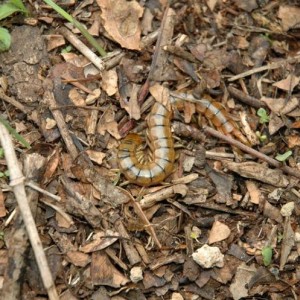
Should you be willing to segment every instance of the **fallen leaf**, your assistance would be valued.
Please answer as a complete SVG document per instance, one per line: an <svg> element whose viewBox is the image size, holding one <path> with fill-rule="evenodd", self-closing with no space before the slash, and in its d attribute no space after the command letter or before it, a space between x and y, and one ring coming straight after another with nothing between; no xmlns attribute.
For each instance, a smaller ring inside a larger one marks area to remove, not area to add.
<svg viewBox="0 0 300 300"><path fill-rule="evenodd" d="M111 96L115 94L118 90L118 86L117 81L118 83L118 77L115 69L110 69L112 70L104 71L102 73L102 78L101 85L102 89L106 92L108 96Z"/></svg>
<svg viewBox="0 0 300 300"><path fill-rule="evenodd" d="M274 86L280 89L287 91L293 91L294 88L298 85L300 81L300 77L295 76L291 74L289 74L286 78L282 80L275 83L273 83L273 87Z"/></svg>
<svg viewBox="0 0 300 300"><path fill-rule="evenodd" d="M141 28L139 20L142 17L144 9L139 3L135 1L117 0L116 1L110 0L97 0L97 4L98 4L102 11L102 17L104 22L104 26L107 31L111 37L123 47L129 49L136 50L140 50L140 46Z"/></svg>
<svg viewBox="0 0 300 300"><path fill-rule="evenodd" d="M208 242L210 244L217 242L222 241L229 237L231 231L227 225L218 221L215 221L213 225L209 235Z"/></svg>
<svg viewBox="0 0 300 300"><path fill-rule="evenodd" d="M253 276L253 274L256 270L256 269L253 263L251 266L245 265L247 264L243 262L237 269L233 283L230 286L230 291L234 300L238 300L245 297L249 296L248 291L247 287L246 289L246 284L250 282L250 281Z"/></svg>
<svg viewBox="0 0 300 300"><path fill-rule="evenodd" d="M101 165L103 160L105 157L105 153L98 151L91 150L87 150L86 152L91 160L95 162L99 165Z"/></svg>
<svg viewBox="0 0 300 300"><path fill-rule="evenodd" d="M300 23L300 8L295 6L280 6L279 10L278 11L278 17L281 19L282 23L282 27L284 31L288 31L288 30L293 28L298 24Z"/></svg>

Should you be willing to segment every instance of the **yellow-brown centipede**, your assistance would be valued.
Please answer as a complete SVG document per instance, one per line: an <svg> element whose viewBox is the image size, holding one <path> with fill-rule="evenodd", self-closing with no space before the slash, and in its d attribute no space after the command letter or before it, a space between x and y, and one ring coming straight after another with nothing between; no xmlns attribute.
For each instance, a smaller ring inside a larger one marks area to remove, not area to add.
<svg viewBox="0 0 300 300"><path fill-rule="evenodd" d="M164 105L156 102L153 107L148 117L147 122L149 133L149 146L153 156L151 161L147 162L141 162L138 158L137 152L143 142L142 138L137 134L128 134L121 143L118 153L118 163L121 171L130 182L143 186L148 186L156 184L162 181L173 172L175 157L174 144L170 127L172 112L167 109ZM248 143L247 139L242 135L234 121L230 119L222 105L218 102L212 101L206 99L202 99L196 101L196 111L202 114L219 130L225 134L231 134L235 136L244 143Z"/></svg>

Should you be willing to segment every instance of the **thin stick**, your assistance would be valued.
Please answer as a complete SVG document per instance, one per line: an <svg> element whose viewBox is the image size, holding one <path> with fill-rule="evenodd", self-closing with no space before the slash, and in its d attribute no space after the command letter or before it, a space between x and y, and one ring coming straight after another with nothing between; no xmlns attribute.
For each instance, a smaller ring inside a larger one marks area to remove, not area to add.
<svg viewBox="0 0 300 300"><path fill-rule="evenodd" d="M268 64L265 66L258 67L248 71L242 73L232 77L227 80L230 82L249 76L253 74L259 73L266 70L276 69L282 67L284 67L284 64L289 63L296 63L300 61L300 56L297 56L290 58L276 62L275 62Z"/></svg>
<svg viewBox="0 0 300 300"><path fill-rule="evenodd" d="M202 128L204 132L223 140L232 145L235 146L245 152L266 162L275 167L280 169L284 172L295 177L300 178L300 171L297 170L287 166L283 166L280 162L270 157L269 157L262 153L245 145L229 136L227 136L209 127L206 126Z"/></svg>
<svg viewBox="0 0 300 300"><path fill-rule="evenodd" d="M141 219L146 227L146 228L152 237L155 243L158 247L160 250L162 247L162 246L158 239L158 238L154 229L152 225L149 221L139 203L135 201L134 197L126 190L125 189L121 189L130 199L133 204L135 211L137 214Z"/></svg>
<svg viewBox="0 0 300 300"><path fill-rule="evenodd" d="M30 242L34 252L37 263L42 279L45 288L46 288L50 300L58 300L59 298L53 280L42 245L28 202L25 191L24 181L24 177L20 169L12 141L11 137L5 127L0 123L0 139L4 152L7 163L8 169L10 173L10 185L12 188L20 210L26 229Z"/></svg>
<svg viewBox="0 0 300 300"><path fill-rule="evenodd" d="M104 67L103 60L100 58L93 52L72 33L72 32L65 28L60 28L59 31L71 44L87 58L101 71L105 68Z"/></svg>

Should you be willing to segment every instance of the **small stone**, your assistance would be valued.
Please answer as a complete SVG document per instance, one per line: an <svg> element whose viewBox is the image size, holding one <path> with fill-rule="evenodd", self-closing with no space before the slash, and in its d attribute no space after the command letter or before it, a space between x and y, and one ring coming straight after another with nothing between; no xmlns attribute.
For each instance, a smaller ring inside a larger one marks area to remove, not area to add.
<svg viewBox="0 0 300 300"><path fill-rule="evenodd" d="M141 267L133 267L130 272L130 278L133 283L137 283L139 281L143 279L143 272Z"/></svg>
<svg viewBox="0 0 300 300"><path fill-rule="evenodd" d="M290 202L286 203L286 204L282 206L281 211L280 211L282 216L284 217L288 217L291 216L294 209L295 204L293 203L295 202Z"/></svg>
<svg viewBox="0 0 300 300"><path fill-rule="evenodd" d="M192 255L193 260L197 263L202 267L205 268L220 267L220 268L224 266L224 256L221 252L219 248L215 247L211 247L206 244L200 248L195 251Z"/></svg>

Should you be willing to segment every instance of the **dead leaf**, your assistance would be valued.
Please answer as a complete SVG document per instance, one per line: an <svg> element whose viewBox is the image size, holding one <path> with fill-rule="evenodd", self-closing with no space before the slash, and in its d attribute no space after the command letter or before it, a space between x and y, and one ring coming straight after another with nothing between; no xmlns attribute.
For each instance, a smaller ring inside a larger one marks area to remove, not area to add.
<svg viewBox="0 0 300 300"><path fill-rule="evenodd" d="M265 216L271 219L277 221L275 222L282 223L283 221L283 219L279 209L276 207L272 205L267 201L266 201L264 206L264 210L263 212L264 216Z"/></svg>
<svg viewBox="0 0 300 300"><path fill-rule="evenodd" d="M107 256L104 251L101 251L92 253L92 259L90 271L91 272L92 284L97 285L108 286L116 288L119 288L129 282L130 280L124 276L121 272L117 270L113 264L112 264Z"/></svg>
<svg viewBox="0 0 300 300"><path fill-rule="evenodd" d="M215 7L218 2L218 0L206 0L207 4L207 5L212 12L213 12L213 11Z"/></svg>
<svg viewBox="0 0 300 300"><path fill-rule="evenodd" d="M283 90L292 92L294 88L298 85L300 81L300 77L295 76L291 74L289 74L286 78L282 80L272 84L276 87ZM299 11L300 13L300 10Z"/></svg>
<svg viewBox="0 0 300 300"><path fill-rule="evenodd" d="M119 133L118 126L117 122L114 119L115 114L111 106L105 112L97 125L97 131L102 135L104 135L106 131L110 133L111 135L117 139L120 139L121 137Z"/></svg>
<svg viewBox="0 0 300 300"><path fill-rule="evenodd" d="M138 2L134 1L129 2L125 0L97 0L97 4L98 4L102 11L102 17L104 21L104 26L107 31L111 37L123 47L128 49L135 50L140 50L140 44L141 28L139 20L142 17L144 9Z"/></svg>
<svg viewBox="0 0 300 300"><path fill-rule="evenodd" d="M86 152L91 160L95 162L99 165L101 165L103 161L103 160L105 157L106 156L105 153L98 151L91 150L87 150Z"/></svg>
<svg viewBox="0 0 300 300"><path fill-rule="evenodd" d="M243 10L248 11L246 12L250 12L258 7L257 2L256 0L250 0L246 1L242 0L236 0L234 1L237 6L238 7Z"/></svg>
<svg viewBox="0 0 300 300"><path fill-rule="evenodd" d="M297 86L300 80L300 78L296 76L289 74L285 79L278 81L274 83L273 82L273 86L275 86L280 89L285 91L289 91L292 92L295 86Z"/></svg>
<svg viewBox="0 0 300 300"><path fill-rule="evenodd" d="M288 148L292 149L297 146L300 146L300 136L298 135L291 135L287 137L288 147ZM292 128L294 128L293 126Z"/></svg>
<svg viewBox="0 0 300 300"><path fill-rule="evenodd" d="M295 6L280 6L278 13L278 17L282 20L282 27L284 31L288 31L290 29L295 28L293 27L300 23L300 8Z"/></svg>
<svg viewBox="0 0 300 300"><path fill-rule="evenodd" d="M118 83L118 77L115 69L110 69L112 70L104 71L102 73L102 78L101 85L102 89L106 92L108 96L111 96L115 94L118 90L118 86L117 81Z"/></svg>
<svg viewBox="0 0 300 300"><path fill-rule="evenodd" d="M295 235L290 222L291 222L289 217L286 217L285 220L283 236L282 244L281 249L280 266L280 270L284 270L283 269L287 261L288 255L290 254L291 250L295 243Z"/></svg>
<svg viewBox="0 0 300 300"><path fill-rule="evenodd" d="M74 265L80 267L85 267L90 261L90 256L86 254L79 251L68 251L66 254L66 259Z"/></svg>
<svg viewBox="0 0 300 300"><path fill-rule="evenodd" d="M254 181L251 181L247 180L246 182L246 186L248 191L250 195L250 199L251 203L258 204L259 204L262 197L260 190L257 185Z"/></svg>
<svg viewBox="0 0 300 300"><path fill-rule="evenodd" d="M93 240L85 245L81 247L80 246L80 251L84 253L89 253L104 249L113 244L118 238L119 234L110 230L105 231L107 232L99 232L93 236ZM115 236L117 237L112 237Z"/></svg>
<svg viewBox="0 0 300 300"><path fill-rule="evenodd" d="M92 94L88 94L88 95L85 101L85 104L88 105L94 104L99 97L100 97L101 91L100 89L95 89Z"/></svg>
<svg viewBox="0 0 300 300"><path fill-rule="evenodd" d="M253 263L251 266L245 265L247 264L243 262L237 269L233 283L230 286L230 291L234 300L238 300L245 297L249 296L248 291L247 287L246 289L246 284L249 283L256 269Z"/></svg>
<svg viewBox="0 0 300 300"><path fill-rule="evenodd" d="M155 84L149 88L149 90L151 94L155 99L158 102L162 104L169 109L170 109L169 90L166 88L159 84Z"/></svg>
<svg viewBox="0 0 300 300"><path fill-rule="evenodd" d="M209 235L208 242L210 244L217 242L222 241L228 238L229 237L231 232L228 226L225 224L218 221L215 221L213 225Z"/></svg>
<svg viewBox="0 0 300 300"><path fill-rule="evenodd" d="M270 115L270 120L268 126L269 131L270 135L272 135L279 131L278 130L284 126L285 126L285 124L281 118L274 113L272 112Z"/></svg>

